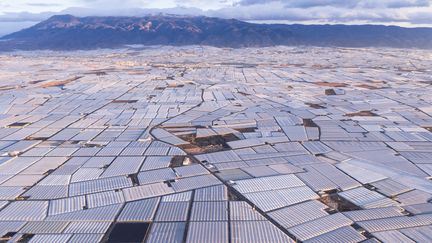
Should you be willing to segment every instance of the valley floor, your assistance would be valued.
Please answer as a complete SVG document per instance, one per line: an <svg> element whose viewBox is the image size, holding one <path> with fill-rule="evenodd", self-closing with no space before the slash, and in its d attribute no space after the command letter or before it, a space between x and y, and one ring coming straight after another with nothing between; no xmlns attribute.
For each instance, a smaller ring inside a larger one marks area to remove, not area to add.
<svg viewBox="0 0 432 243"><path fill-rule="evenodd" d="M68 52L20 52L0 55L0 236L3 240L39 242L242 242L432 242L432 52L421 50L278 47L254 49L226 49L192 46L188 47L158 47Z"/></svg>

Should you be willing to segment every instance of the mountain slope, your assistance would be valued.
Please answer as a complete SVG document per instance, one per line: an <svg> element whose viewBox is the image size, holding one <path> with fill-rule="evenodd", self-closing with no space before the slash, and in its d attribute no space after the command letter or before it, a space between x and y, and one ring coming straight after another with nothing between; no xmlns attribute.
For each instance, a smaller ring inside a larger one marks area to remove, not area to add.
<svg viewBox="0 0 432 243"><path fill-rule="evenodd" d="M0 49L45 49L66 50L104 48L113 48L128 44L159 45L208 45L222 47L240 47L286 45L307 45L326 46L359 47L378 46L408 48L432 48L432 29L426 28L408 28L366 25L353 26L339 25L304 25L254 24L232 19L224 19L204 17L157 16L135 17L88 17L80 18L69 15L57 15L34 26L3 37L0 43Z"/></svg>

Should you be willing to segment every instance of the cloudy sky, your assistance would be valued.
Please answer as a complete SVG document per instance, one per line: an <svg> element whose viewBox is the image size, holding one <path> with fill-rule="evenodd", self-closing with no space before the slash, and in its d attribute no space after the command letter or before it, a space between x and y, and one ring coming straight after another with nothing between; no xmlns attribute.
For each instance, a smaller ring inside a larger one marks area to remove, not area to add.
<svg viewBox="0 0 432 243"><path fill-rule="evenodd" d="M374 24L397 25L407 27L432 27L432 0L44 0L0 0L0 36L30 26L55 14L71 14L79 16L118 15L125 15L136 16L161 13L213 16L227 18L235 18L247 21L260 22L319 24Z"/></svg>

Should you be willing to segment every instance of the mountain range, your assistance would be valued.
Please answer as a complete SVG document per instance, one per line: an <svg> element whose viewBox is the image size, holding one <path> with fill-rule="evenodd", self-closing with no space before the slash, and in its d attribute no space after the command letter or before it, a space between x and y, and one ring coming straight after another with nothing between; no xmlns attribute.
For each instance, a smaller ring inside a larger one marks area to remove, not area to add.
<svg viewBox="0 0 432 243"><path fill-rule="evenodd" d="M340 47L383 47L406 48L419 48L432 49L432 28L405 28L393 26L369 25L310 25L258 24L240 21L235 19L225 19L197 16L152 15L141 17L77 17L70 15L56 15L31 27L0 38L0 50L33 50L38 49L69 50L107 48L115 48L130 44L153 45L171 45L175 46L190 45L205 45L236 48L243 47L259 47L281 45L333 46Z"/></svg>

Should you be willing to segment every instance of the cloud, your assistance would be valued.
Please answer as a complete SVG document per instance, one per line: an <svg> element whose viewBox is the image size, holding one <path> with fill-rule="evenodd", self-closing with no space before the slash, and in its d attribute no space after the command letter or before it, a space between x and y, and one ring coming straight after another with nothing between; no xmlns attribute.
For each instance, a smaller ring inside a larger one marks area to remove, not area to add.
<svg viewBox="0 0 432 243"><path fill-rule="evenodd" d="M27 3L25 4L29 6L44 7L57 7L62 5L55 3Z"/></svg>
<svg viewBox="0 0 432 243"><path fill-rule="evenodd" d="M427 7L431 5L431 0L241 0L235 4L241 6L260 5L264 5L277 2L283 4L287 8L302 8L325 7L352 8L364 8L368 9L373 8L395 8L418 7Z"/></svg>
<svg viewBox="0 0 432 243"><path fill-rule="evenodd" d="M257 5L257 4L261 5L278 2L284 5L289 8L306 8L317 7L330 6L337 7L335 6L348 7L352 7L356 5L359 1L353 0L242 0L235 5L238 5L248 6L253 5Z"/></svg>
<svg viewBox="0 0 432 243"><path fill-rule="evenodd" d="M38 22L46 19L53 15L58 14L55 12L47 12L39 13L19 12L7 12L2 15L0 15L0 22Z"/></svg>
<svg viewBox="0 0 432 243"><path fill-rule="evenodd" d="M360 0L357 6L363 8L374 8L387 9L385 8L394 9L392 8L398 9L402 8L419 7L426 7L431 6L431 0L382 0L378 1L372 0Z"/></svg>
<svg viewBox="0 0 432 243"><path fill-rule="evenodd" d="M432 15L432 11L423 11L421 12L417 12L409 14L408 17L414 25L415 24L425 24L430 25L431 23Z"/></svg>

